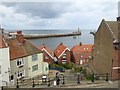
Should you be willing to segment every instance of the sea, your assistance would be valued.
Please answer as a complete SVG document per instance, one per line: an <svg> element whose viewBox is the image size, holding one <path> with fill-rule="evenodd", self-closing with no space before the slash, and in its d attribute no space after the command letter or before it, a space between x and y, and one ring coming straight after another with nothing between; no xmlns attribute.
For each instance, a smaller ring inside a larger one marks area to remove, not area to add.
<svg viewBox="0 0 120 90"><path fill-rule="evenodd" d="M32 39L28 39L29 41L37 47L39 47L43 44L45 44L52 52L61 42L70 49L75 45L78 45L81 41L83 45L84 44L94 44L94 37L91 33L90 35L90 31L96 31L94 30L79 30L81 31L81 35L75 37L75 36L60 37L52 37L46 38ZM57 34L70 33L78 31L76 30L22 30L23 34Z"/></svg>

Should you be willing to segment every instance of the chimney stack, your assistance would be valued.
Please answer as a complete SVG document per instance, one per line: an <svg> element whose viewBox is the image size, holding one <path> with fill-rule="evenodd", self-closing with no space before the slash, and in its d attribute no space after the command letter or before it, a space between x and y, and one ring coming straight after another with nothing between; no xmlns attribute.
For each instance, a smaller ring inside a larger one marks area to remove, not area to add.
<svg viewBox="0 0 120 90"><path fill-rule="evenodd" d="M117 16L117 21L120 21L120 15L118 18Z"/></svg>
<svg viewBox="0 0 120 90"><path fill-rule="evenodd" d="M23 31L17 31L16 38L18 41L18 42L22 44L24 42L24 38L22 32Z"/></svg>
<svg viewBox="0 0 120 90"><path fill-rule="evenodd" d="M79 45L82 46L82 42L80 42Z"/></svg>

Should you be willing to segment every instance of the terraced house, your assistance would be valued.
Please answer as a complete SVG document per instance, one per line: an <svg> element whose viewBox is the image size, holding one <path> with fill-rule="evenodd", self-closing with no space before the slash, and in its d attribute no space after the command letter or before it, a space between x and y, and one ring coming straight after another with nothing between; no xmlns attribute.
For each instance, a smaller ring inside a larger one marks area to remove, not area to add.
<svg viewBox="0 0 120 90"><path fill-rule="evenodd" d="M81 41L79 44L72 47L71 50L72 54L72 58L71 58L74 63L81 65L88 65L91 58L92 51L93 45L91 44L85 44L83 45Z"/></svg>
<svg viewBox="0 0 120 90"><path fill-rule="evenodd" d="M4 34L3 36L4 33L2 28L0 28L0 86L8 86L10 84L9 80L10 82L10 77L9 79L10 73L10 61L9 52L9 48L5 41Z"/></svg>
<svg viewBox="0 0 120 90"><path fill-rule="evenodd" d="M49 48L44 44L40 46L39 49L39 50L43 51L43 58L44 62L52 63L53 61L53 55Z"/></svg>
<svg viewBox="0 0 120 90"><path fill-rule="evenodd" d="M59 63L64 63L62 64L66 63L70 63L71 55L70 49L67 47L61 42L56 48L53 52L54 54L54 61L57 61Z"/></svg>
<svg viewBox="0 0 120 90"><path fill-rule="evenodd" d="M120 57L119 59L120 55L120 30L119 26L120 22L120 16L117 21L106 21L103 19L96 33L93 33L94 37L94 47L93 56L93 60L90 65L91 68L95 74L104 74L108 73L110 76L109 78L112 80L116 80L120 79L119 76L120 78Z"/></svg>
<svg viewBox="0 0 120 90"><path fill-rule="evenodd" d="M7 43L10 49L9 51L10 53L10 64L11 70L10 75L11 73L10 78L10 80L12 84L16 84L17 79L30 78L36 77L44 74L48 74L48 63L44 62L43 61L43 52L41 51L27 40L23 38L22 32L18 30L16 35L10 35L6 40Z"/></svg>

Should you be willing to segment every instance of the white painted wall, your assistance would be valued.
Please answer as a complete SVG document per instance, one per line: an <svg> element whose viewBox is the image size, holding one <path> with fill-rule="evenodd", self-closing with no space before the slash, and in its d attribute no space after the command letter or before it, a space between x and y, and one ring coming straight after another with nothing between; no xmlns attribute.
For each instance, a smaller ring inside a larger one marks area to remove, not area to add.
<svg viewBox="0 0 120 90"><path fill-rule="evenodd" d="M6 84L9 85L9 77L10 71L9 73L10 69L10 64L9 51L9 47L5 48L0 48L0 62L1 68L0 81L0 86L6 86Z"/></svg>
<svg viewBox="0 0 120 90"><path fill-rule="evenodd" d="M38 60L36 61L32 61L32 56L28 56L29 60L28 58L28 66L30 69L28 73L28 76L32 78L33 77L39 76L44 74L48 74L48 71L46 71L46 67L48 67L48 64L44 62L43 61L43 53L39 53L37 54L38 56ZM38 65L38 70L33 72L32 71L32 66L36 65L37 63Z"/></svg>

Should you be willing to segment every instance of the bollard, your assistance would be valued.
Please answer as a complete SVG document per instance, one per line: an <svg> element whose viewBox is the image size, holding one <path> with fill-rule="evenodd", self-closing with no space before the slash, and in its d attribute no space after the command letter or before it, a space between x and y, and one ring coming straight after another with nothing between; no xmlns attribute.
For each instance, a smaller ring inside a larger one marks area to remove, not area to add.
<svg viewBox="0 0 120 90"><path fill-rule="evenodd" d="M3 90L3 86L2 85L1 90Z"/></svg>
<svg viewBox="0 0 120 90"><path fill-rule="evenodd" d="M65 83L64 78L64 74L63 76L63 80L62 84L64 85Z"/></svg>
<svg viewBox="0 0 120 90"><path fill-rule="evenodd" d="M34 78L32 79L33 81L32 87L35 87L34 80Z"/></svg>
<svg viewBox="0 0 120 90"><path fill-rule="evenodd" d="M92 78L92 82L94 82L94 74L93 72Z"/></svg>
<svg viewBox="0 0 120 90"><path fill-rule="evenodd" d="M106 83L108 80L108 72L106 75Z"/></svg>
<svg viewBox="0 0 120 90"><path fill-rule="evenodd" d="M77 84L80 84L80 78L78 73L78 80Z"/></svg>
<svg viewBox="0 0 120 90"><path fill-rule="evenodd" d="M50 85L50 78L48 78L48 88Z"/></svg>
<svg viewBox="0 0 120 90"><path fill-rule="evenodd" d="M18 78L17 80L17 83L16 88L19 88L18 82Z"/></svg>

